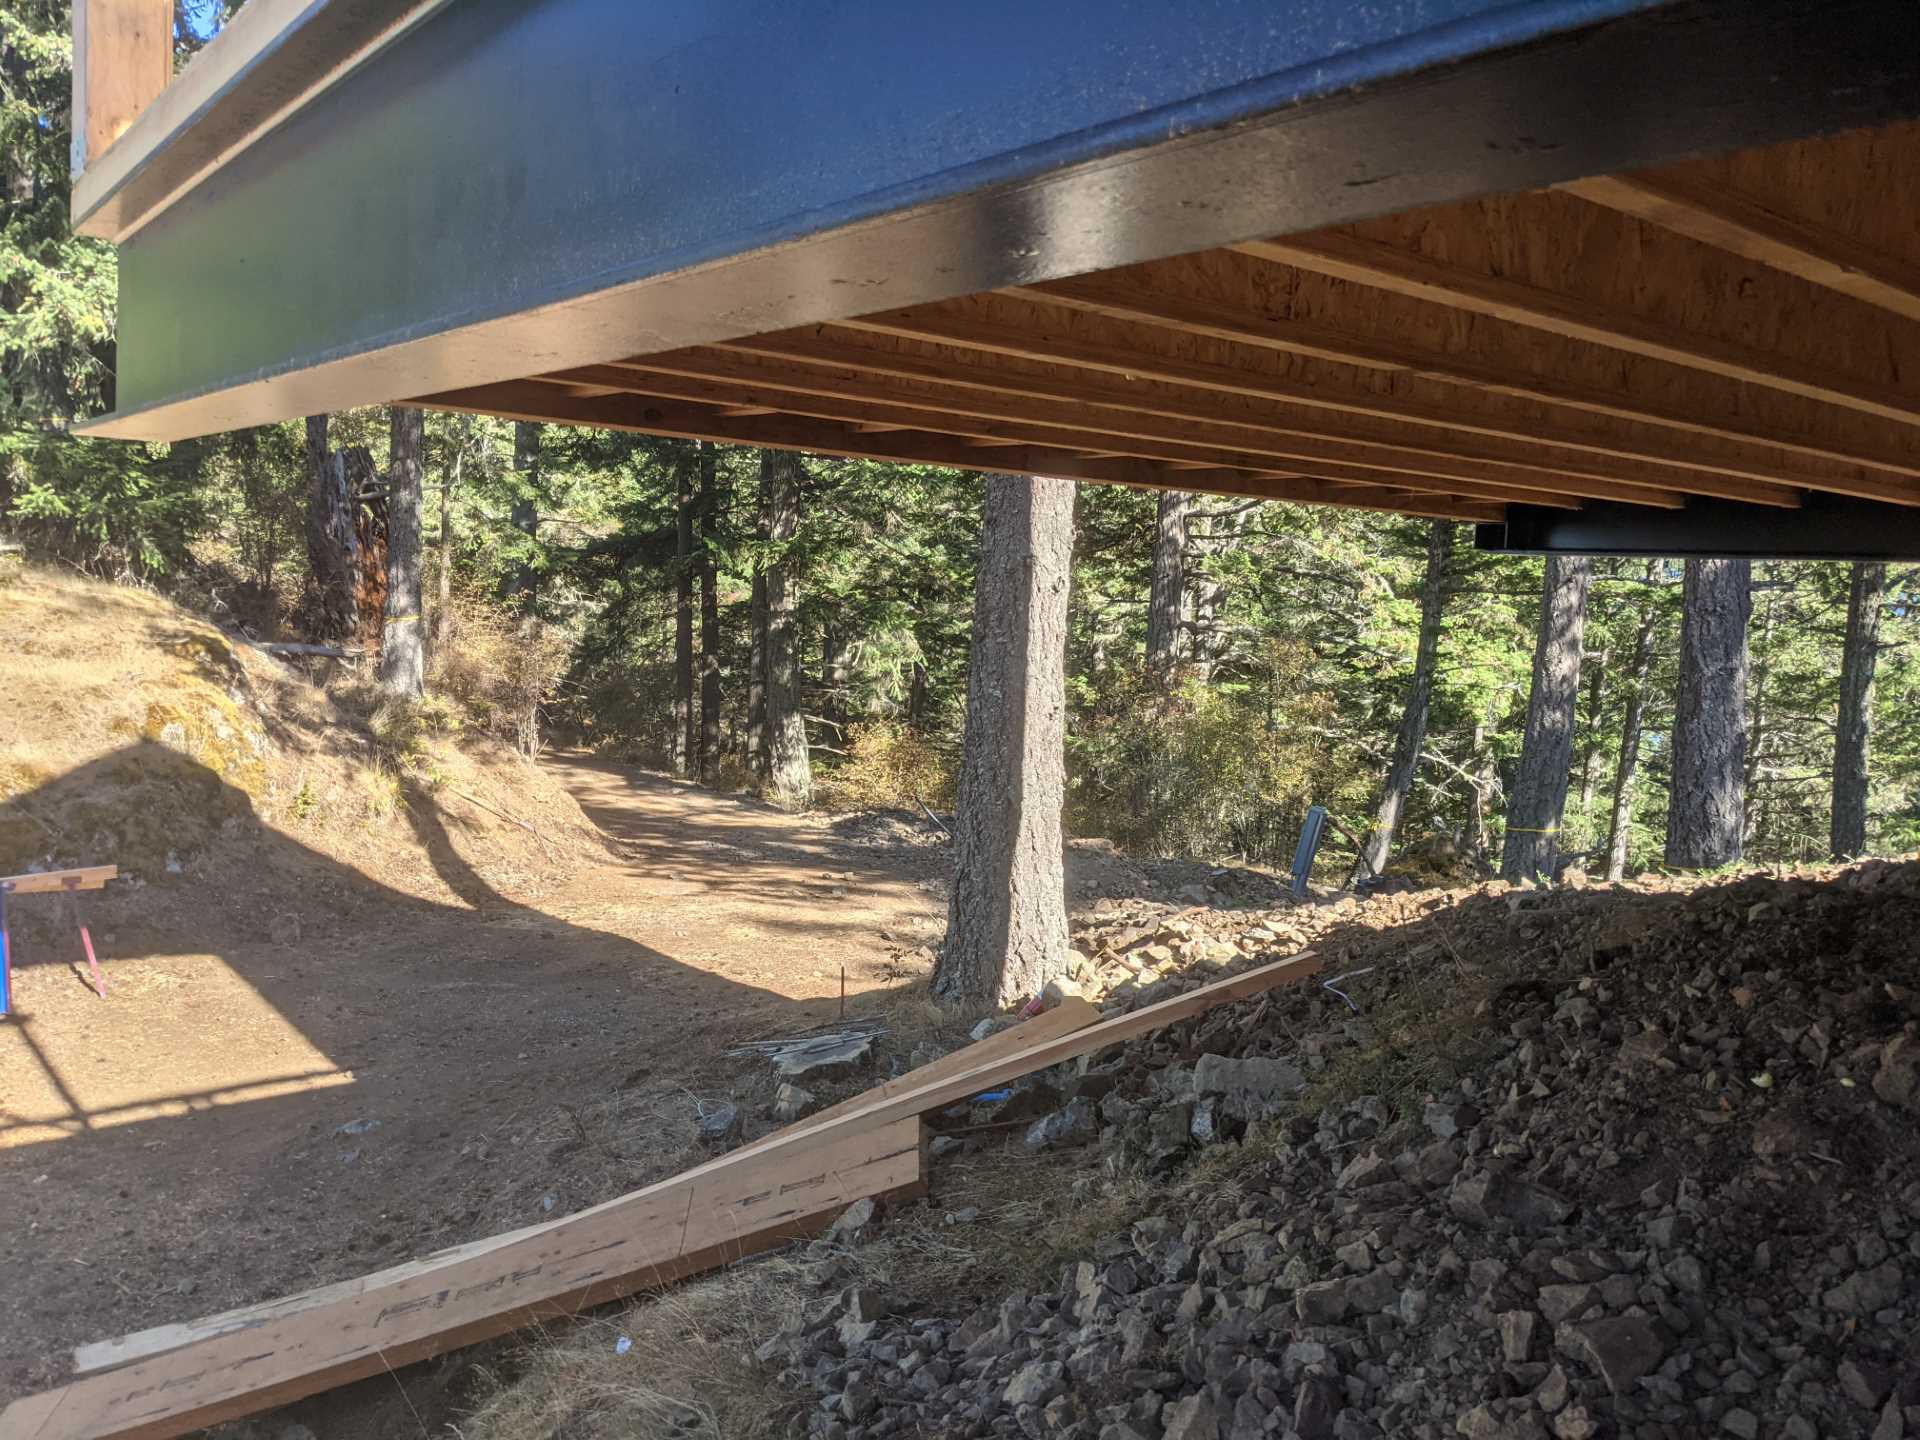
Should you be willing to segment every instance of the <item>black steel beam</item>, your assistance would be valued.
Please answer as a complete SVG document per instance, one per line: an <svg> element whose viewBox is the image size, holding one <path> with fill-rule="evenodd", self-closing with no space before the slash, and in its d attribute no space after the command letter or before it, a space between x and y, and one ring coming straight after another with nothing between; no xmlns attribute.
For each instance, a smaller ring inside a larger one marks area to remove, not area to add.
<svg viewBox="0 0 1920 1440"><path fill-rule="evenodd" d="M1712 499L1693 499L1681 510L1659 510L1613 502L1590 501L1576 512L1528 505L1509 505L1505 521L1476 525L1475 548L1488 552L1698 558L1869 560L1920 560L1920 508L1821 494L1809 494L1800 510L1787 510Z"/></svg>
<svg viewBox="0 0 1920 1440"><path fill-rule="evenodd" d="M1074 274L1493 191L1520 189L1716 150L1920 115L1920 7L1911 0L1382 0L1361 6L1313 0L1006 0L877 6L848 0L456 0L355 69L137 231L121 249L119 414L94 433L166 439L505 379Z"/></svg>

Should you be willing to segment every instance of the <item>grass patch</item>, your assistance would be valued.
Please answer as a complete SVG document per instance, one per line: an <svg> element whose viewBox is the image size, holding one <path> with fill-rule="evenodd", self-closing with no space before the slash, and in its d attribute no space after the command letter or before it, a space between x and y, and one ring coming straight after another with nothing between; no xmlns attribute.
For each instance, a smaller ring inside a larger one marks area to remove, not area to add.
<svg viewBox="0 0 1920 1440"><path fill-rule="evenodd" d="M1449 1088L1489 1052L1496 1033L1490 1010L1496 982L1451 958L1400 968L1365 1007L1371 1038L1341 1050L1298 1100L1298 1112L1313 1115L1369 1095L1380 1097L1401 1119L1417 1114L1426 1095Z"/></svg>

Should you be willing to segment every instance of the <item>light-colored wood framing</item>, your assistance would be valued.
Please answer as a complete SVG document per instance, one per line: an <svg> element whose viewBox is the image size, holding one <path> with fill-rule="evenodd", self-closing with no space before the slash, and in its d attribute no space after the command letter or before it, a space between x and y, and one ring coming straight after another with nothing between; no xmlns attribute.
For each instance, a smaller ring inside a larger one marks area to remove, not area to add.
<svg viewBox="0 0 1920 1440"><path fill-rule="evenodd" d="M72 169L77 174L107 151L164 92L172 76L173 0L74 0L72 11L73 57L72 125L73 140Z"/></svg>
<svg viewBox="0 0 1920 1440"><path fill-rule="evenodd" d="M1673 510L1705 498L1791 511L1811 492L1920 506L1920 125L1902 125L1429 209L1081 276L428 397L426 404L856 457L1279 498L1462 520L1498 519L1511 504L1573 508L1600 501Z"/></svg>
<svg viewBox="0 0 1920 1440"><path fill-rule="evenodd" d="M914 1193L925 1181L919 1117L1002 1083L1321 972L1321 958L1308 951L1089 1026L1077 1006L1063 1019L991 1038L983 1047L871 1092L833 1116L819 1116L673 1178L580 1213L364 1277L183 1327L206 1330L145 1358L12 1403L0 1416L0 1440L163 1440L539 1321L559 1317L711 1268L818 1228L848 1203L863 1196Z"/></svg>

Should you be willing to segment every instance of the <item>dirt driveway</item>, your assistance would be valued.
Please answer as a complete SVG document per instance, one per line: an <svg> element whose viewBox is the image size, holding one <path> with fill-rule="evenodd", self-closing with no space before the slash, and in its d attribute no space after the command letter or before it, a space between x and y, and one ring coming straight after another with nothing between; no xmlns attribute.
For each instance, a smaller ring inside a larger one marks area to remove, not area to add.
<svg viewBox="0 0 1920 1440"><path fill-rule="evenodd" d="M682 1168L701 1104L738 1090L743 1064L720 1053L739 1040L804 1030L838 1013L841 976L855 998L910 975L897 956L936 937L944 921L944 849L806 817L613 766L572 758L557 763L586 812L615 840L622 863L579 875L533 908L478 881L453 886L473 908L425 905L306 852L312 902L271 928L239 922L246 876L235 876L192 927L103 945L110 998L96 999L62 956L23 954L16 978L17 1015L0 1030L0 1399L60 1380L71 1346L328 1282L596 1202Z"/></svg>

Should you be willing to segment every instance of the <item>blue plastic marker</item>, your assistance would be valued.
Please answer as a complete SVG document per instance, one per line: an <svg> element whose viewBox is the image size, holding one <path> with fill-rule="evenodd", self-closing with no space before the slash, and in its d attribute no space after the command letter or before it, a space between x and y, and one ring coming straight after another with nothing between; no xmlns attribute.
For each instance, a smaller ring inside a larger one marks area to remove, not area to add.
<svg viewBox="0 0 1920 1440"><path fill-rule="evenodd" d="M5 898L10 886L0 884L0 1018L6 1017L10 1011L10 944L6 923Z"/></svg>

